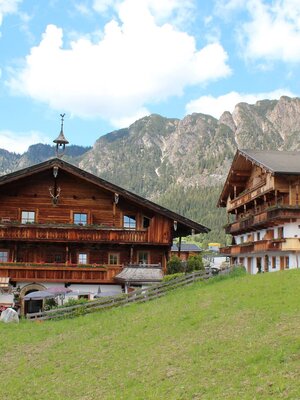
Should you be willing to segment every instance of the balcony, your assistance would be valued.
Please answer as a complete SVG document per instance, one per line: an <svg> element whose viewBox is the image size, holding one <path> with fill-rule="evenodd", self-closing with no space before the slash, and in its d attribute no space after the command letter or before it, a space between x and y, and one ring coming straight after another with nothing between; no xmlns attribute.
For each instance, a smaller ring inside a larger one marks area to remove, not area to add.
<svg viewBox="0 0 300 400"><path fill-rule="evenodd" d="M13 263L0 263L0 275L4 277L9 277L11 281L33 282L44 282L83 283L92 283L96 284L101 283L114 283L114 276L121 272L123 268L121 265L108 266L100 265L85 265L55 264Z"/></svg>
<svg viewBox="0 0 300 400"><path fill-rule="evenodd" d="M239 221L234 222L225 226L225 232L228 234L237 234L261 228L272 226L274 222L283 221L287 220L292 219L300 218L300 206L273 206L275 207L270 207L258 213L246 217Z"/></svg>
<svg viewBox="0 0 300 400"><path fill-rule="evenodd" d="M268 179L270 180L263 179L263 180L253 187L242 193L235 198L227 202L227 212L231 212L231 211L248 203L258 197L259 197L268 192L275 189L274 186L274 179Z"/></svg>
<svg viewBox="0 0 300 400"><path fill-rule="evenodd" d="M298 246L298 250L300 250L300 242L297 238L297 245L294 241L294 239L266 239L254 242L249 242L238 245L234 245L225 247L220 249L220 252L226 255L232 256L236 256L241 255L247 253L256 253L270 251L283 251L291 248L296 250L296 245Z"/></svg>
<svg viewBox="0 0 300 400"><path fill-rule="evenodd" d="M82 242L99 243L103 242L130 243L148 243L148 233L147 229L141 230L127 230L122 228L108 227L94 227L67 225L62 226L52 225L47 225L27 224L29 225L0 224L0 240L32 241L45 242L49 241L54 242Z"/></svg>

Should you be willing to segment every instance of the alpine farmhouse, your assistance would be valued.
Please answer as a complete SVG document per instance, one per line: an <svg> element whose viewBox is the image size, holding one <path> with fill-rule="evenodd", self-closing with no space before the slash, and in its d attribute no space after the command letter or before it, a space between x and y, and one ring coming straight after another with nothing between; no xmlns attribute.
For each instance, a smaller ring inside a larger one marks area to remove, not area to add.
<svg viewBox="0 0 300 400"><path fill-rule="evenodd" d="M220 249L222 253L230 257L232 264L243 264L249 273L254 274L260 272L277 271L292 268L299 268L300 262L300 152L253 150L238 150L235 156L217 206L226 207L230 223L225 228L227 233L232 235L232 245Z"/></svg>
<svg viewBox="0 0 300 400"><path fill-rule="evenodd" d="M59 286L89 293L89 299L99 291L120 290L134 285L139 286L161 280L169 257L174 238L210 231L206 227L74 166L57 157L25 169L0 177L0 306L10 306L13 302L13 292L18 290L20 299L21 313L40 311L41 305L36 301L23 301L24 296L31 292Z"/></svg>

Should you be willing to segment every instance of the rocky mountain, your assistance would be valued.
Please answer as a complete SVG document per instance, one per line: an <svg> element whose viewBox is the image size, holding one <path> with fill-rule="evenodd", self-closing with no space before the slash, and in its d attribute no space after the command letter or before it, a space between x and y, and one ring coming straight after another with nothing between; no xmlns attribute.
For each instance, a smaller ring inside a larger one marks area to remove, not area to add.
<svg viewBox="0 0 300 400"><path fill-rule="evenodd" d="M38 143L40 144L31 145L25 153L21 154L14 153L0 148L0 175L3 175L44 161L51 158L55 156L55 146L52 146L45 144ZM91 149L91 147L85 147L74 145L67 147L66 150L65 159L70 162L76 164L78 158Z"/></svg>
<svg viewBox="0 0 300 400"><path fill-rule="evenodd" d="M253 105L238 103L232 113L225 111L219 120L211 116L197 113L187 116L181 120L152 115L140 119L127 128L108 133L97 140L93 147L89 149L78 146L69 146L65 159L84 169L180 212L214 229L207 239L225 238L220 232L220 227L225 221L224 211L215 208L217 198L237 147L242 148L300 150L300 98L281 97L280 100L262 100ZM26 153L20 156L0 149L0 173L6 173L44 160L53 156L53 147L46 145L38 144L30 147Z"/></svg>

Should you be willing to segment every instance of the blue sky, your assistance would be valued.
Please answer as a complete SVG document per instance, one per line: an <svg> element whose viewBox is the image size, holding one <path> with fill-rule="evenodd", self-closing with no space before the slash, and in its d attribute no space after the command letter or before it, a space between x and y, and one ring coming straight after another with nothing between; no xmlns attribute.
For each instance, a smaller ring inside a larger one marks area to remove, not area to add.
<svg viewBox="0 0 300 400"><path fill-rule="evenodd" d="M72 144L91 145L103 134L127 126L139 118L152 113L158 113L164 116L181 118L193 112L202 112L219 117L224 110L233 111L235 104L241 101L252 103L263 98L278 99L281 95L298 96L300 92L300 0L200 0L49 0L45 1L27 0L0 0L0 148L21 153L31 144L39 142L50 143L60 133L60 113L65 113L65 135Z"/></svg>

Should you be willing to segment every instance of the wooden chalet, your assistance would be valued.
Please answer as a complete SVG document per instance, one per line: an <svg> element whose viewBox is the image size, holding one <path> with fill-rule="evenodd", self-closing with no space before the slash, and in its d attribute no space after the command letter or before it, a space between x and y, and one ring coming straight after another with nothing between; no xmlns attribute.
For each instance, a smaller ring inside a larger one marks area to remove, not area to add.
<svg viewBox="0 0 300 400"><path fill-rule="evenodd" d="M102 291L121 288L120 283L115 278L127 265L160 265L164 271L174 238L207 231L206 227L87 172L58 158L54 158L43 163L0 177L0 279L4 286L0 288L0 304L12 304L12 288L17 288L21 299L30 292L60 285L76 290L85 290L91 293L96 293L100 285ZM26 309L26 304L24 312L35 312L36 306Z"/></svg>
<svg viewBox="0 0 300 400"><path fill-rule="evenodd" d="M249 273L276 271L291 268L299 268L300 264L300 152L253 150L238 150L235 156L218 203L219 207L226 207L229 218L229 223L225 228L227 233L232 235L232 245L221 249L220 252L231 257L231 263L244 264Z"/></svg>
<svg viewBox="0 0 300 400"><path fill-rule="evenodd" d="M171 249L171 255L179 257L182 261L186 261L189 257L199 255L201 254L202 250L200 247L195 244L191 243L177 243L179 244L174 243Z"/></svg>

